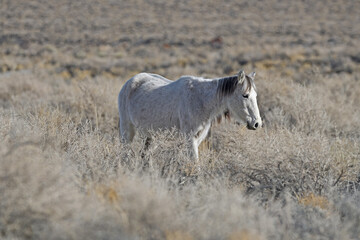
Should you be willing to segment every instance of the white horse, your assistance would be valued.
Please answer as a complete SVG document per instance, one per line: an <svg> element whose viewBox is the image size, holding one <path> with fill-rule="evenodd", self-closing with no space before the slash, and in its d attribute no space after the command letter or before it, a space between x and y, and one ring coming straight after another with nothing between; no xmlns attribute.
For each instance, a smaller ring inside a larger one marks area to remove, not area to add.
<svg viewBox="0 0 360 240"><path fill-rule="evenodd" d="M237 75L223 78L213 79L207 79L191 76L184 76L175 81L172 81L156 74L144 73L137 74L125 83L118 96L118 105L120 118L119 127L121 141L125 143L131 142L137 129L148 135L148 130L169 129L174 127L178 129L189 136L191 146L191 152L194 158L198 159L198 147L208 134L213 119L225 112L230 112L232 116L238 121L247 123L248 129L254 130L262 126L262 121L258 110L256 88L254 82L255 72L245 76L245 71L240 71Z"/></svg>

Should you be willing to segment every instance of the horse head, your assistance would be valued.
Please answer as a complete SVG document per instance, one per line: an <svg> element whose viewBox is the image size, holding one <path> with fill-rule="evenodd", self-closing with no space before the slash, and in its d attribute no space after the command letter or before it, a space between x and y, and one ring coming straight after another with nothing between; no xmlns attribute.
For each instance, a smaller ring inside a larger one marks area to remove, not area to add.
<svg viewBox="0 0 360 240"><path fill-rule="evenodd" d="M257 102L257 96L256 87L254 81L255 75L255 71L247 75L245 73L242 69L237 75L237 78L232 86L234 88L229 95L227 99L227 106L233 117L238 121L246 123L248 129L255 130L263 125L261 119Z"/></svg>

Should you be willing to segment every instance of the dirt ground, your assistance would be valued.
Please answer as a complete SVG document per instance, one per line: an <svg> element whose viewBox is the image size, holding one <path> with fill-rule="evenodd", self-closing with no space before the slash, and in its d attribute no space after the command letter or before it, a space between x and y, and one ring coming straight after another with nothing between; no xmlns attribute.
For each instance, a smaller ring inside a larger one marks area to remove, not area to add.
<svg viewBox="0 0 360 240"><path fill-rule="evenodd" d="M292 3L284 1L130 1L109 0L105 1L19 1L1 1L0 16L1 72L38 68L44 68L50 72L70 78L81 78L98 76L115 77L124 80L135 73L143 71L156 72L174 79L184 74L211 76L221 76L234 73L241 68L266 72L273 71L303 83L309 82L307 71L317 71L324 74L345 73L350 74L359 72L360 3L356 1L300 1Z"/></svg>

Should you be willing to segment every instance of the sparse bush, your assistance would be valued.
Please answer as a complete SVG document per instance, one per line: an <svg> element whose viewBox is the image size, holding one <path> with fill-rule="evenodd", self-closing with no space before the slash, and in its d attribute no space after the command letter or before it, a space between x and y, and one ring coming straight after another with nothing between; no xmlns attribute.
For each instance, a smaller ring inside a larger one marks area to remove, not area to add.
<svg viewBox="0 0 360 240"><path fill-rule="evenodd" d="M82 104L84 96L80 91L69 88L57 78L57 84L41 84L44 91L40 103L35 94L25 95L29 104L21 104L21 98L6 99L12 107L2 108L0 132L1 137L0 188L1 195L0 216L0 228L2 237L36 238L143 239L229 239L250 237L254 239L292 239L315 238L352 239L358 236L358 199L360 167L358 161L360 154L358 140L329 134L326 130L307 126L306 115L296 115L300 108L297 104L286 106L281 98L278 106L284 106L284 114L267 118L270 122L260 131L252 132L232 123L213 126L210 147L201 151L199 163L192 162L187 155L186 136L182 136L174 130L153 133L151 144L147 148L143 136L136 136L134 142L128 145L120 144L117 131L112 124L116 124L116 111L110 111L112 101L104 95L98 108L98 113L109 111L111 124L105 124L105 118L99 118L95 124L94 112L91 104ZM313 106L311 97L302 97L301 91L306 92L306 87L294 87L301 93L289 95L303 103L303 108L309 109ZM19 73L17 85L32 78L33 84L31 91L38 92L36 75L23 79ZM294 125L283 115L294 114L298 121ZM98 84L88 79L87 88L93 90ZM8 86L14 82L5 80L2 84L11 92ZM62 86L67 92L66 97L60 97ZM316 111L322 112L321 107L316 107ZM61 99L61 106L55 103Z"/></svg>

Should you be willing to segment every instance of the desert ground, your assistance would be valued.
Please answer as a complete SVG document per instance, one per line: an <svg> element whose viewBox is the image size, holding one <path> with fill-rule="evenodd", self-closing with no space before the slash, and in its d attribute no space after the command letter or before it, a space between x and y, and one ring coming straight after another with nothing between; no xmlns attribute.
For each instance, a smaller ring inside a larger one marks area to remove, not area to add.
<svg viewBox="0 0 360 240"><path fill-rule="evenodd" d="M136 0L131 1L113 0L0 0L0 239L155 239L178 240L212 239L241 240L254 239L360 239L360 2L348 0L293 1L273 0L268 1ZM156 73L174 80L185 74L213 78L235 75L242 68L248 73L255 71L259 107L264 123L263 128L253 132L228 120L212 126L211 134L200 149L199 169L187 154L185 137L181 137L173 130L153 133L153 146L145 152L143 136L136 136L132 145L121 144L119 140L117 96L123 84L140 71Z"/></svg>

